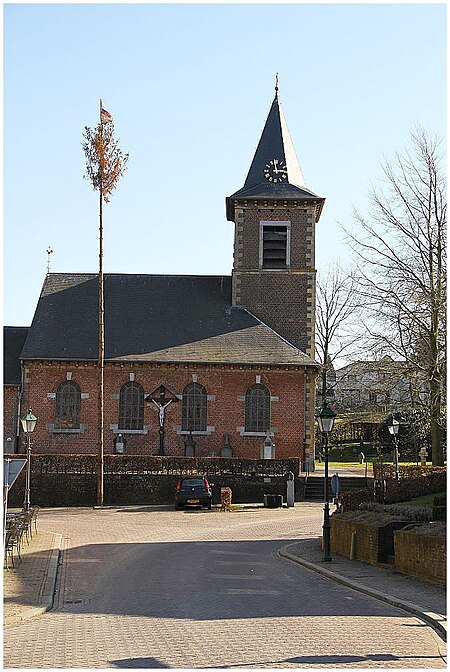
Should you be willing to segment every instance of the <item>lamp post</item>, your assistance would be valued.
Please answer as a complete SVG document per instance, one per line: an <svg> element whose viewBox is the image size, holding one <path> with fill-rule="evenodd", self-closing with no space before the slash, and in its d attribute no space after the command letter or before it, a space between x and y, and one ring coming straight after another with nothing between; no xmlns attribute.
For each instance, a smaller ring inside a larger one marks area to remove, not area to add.
<svg viewBox="0 0 450 672"><path fill-rule="evenodd" d="M27 448L26 450L27 454L26 481L24 505L25 510L30 510L30 491L31 469L31 433L34 431L37 419L33 414L31 408L29 408L27 413L21 420L22 427L27 436Z"/></svg>
<svg viewBox="0 0 450 672"><path fill-rule="evenodd" d="M323 436L325 467L324 498L325 496L323 527L324 551L324 562L329 562L332 560L330 550L330 532L329 509L329 490L328 467L329 460L328 443L328 434L332 431L334 422L336 415L329 407L326 401L317 417L319 428Z"/></svg>
<svg viewBox="0 0 450 672"><path fill-rule="evenodd" d="M388 429L390 433L394 438L394 454L395 472L395 476L397 483L399 480L399 460L398 447L397 436L399 429L400 423L392 416L391 422L388 422Z"/></svg>

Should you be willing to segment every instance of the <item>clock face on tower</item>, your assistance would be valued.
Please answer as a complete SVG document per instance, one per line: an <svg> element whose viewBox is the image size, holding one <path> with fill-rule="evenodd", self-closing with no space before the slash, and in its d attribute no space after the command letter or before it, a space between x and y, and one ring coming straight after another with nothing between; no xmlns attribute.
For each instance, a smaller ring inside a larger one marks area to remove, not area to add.
<svg viewBox="0 0 450 672"><path fill-rule="evenodd" d="M287 179L287 170L285 161L274 158L267 163L264 168L264 175L266 179L270 182L276 183L284 181Z"/></svg>

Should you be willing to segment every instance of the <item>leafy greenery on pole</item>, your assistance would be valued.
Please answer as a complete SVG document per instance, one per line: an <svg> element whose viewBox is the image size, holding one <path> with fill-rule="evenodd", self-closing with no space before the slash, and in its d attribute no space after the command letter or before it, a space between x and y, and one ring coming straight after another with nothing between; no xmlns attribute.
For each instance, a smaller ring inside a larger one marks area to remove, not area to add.
<svg viewBox="0 0 450 672"><path fill-rule="evenodd" d="M84 177L90 181L94 190L99 192L99 287L98 310L98 467L97 506L103 506L104 492L104 349L104 302L103 279L103 201L108 203L112 193L127 167L129 155L123 153L114 137L114 128L111 115L104 110L100 100L100 123L93 129L85 127L82 146L85 154L86 162L86 173Z"/></svg>
<svg viewBox="0 0 450 672"><path fill-rule="evenodd" d="M119 180L123 175L127 167L129 154L124 154L119 147L118 142L114 137L114 124L111 122L107 124L100 123L93 129L85 126L83 148L86 159L86 173L84 177L90 181L95 191L100 191L102 197L105 202L109 202L112 193L116 187Z"/></svg>

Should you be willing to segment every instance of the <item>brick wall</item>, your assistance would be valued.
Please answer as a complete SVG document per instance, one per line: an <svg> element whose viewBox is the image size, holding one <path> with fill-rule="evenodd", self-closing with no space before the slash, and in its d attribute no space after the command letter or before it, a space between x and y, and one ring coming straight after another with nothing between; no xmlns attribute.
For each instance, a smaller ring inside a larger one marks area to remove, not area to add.
<svg viewBox="0 0 450 672"><path fill-rule="evenodd" d="M19 387L11 385L4 385L3 406L3 426L4 448L5 452L14 452L17 430L18 413L19 393Z"/></svg>
<svg viewBox="0 0 450 672"><path fill-rule="evenodd" d="M419 578L440 586L446 586L446 569L447 565L446 548L446 537L433 536L419 533L416 526L416 531L408 530L395 531L394 536L395 562L395 569L402 573Z"/></svg>
<svg viewBox="0 0 450 672"><path fill-rule="evenodd" d="M248 307L259 318L300 349L313 357L314 353L315 295L314 247L315 243L315 207L296 206L291 202L249 202L241 203L235 210L235 227L233 282L233 303ZM260 230L260 221L291 221L290 254L290 269L280 271L259 269Z"/></svg>
<svg viewBox="0 0 450 672"><path fill-rule="evenodd" d="M118 423L118 396L121 386L130 380L130 374L142 385L146 394L162 383L181 394L184 387L194 379L205 387L209 396L207 424L211 432L206 435L195 435L197 456L219 454L224 444L224 435L229 434L234 456L259 459L264 436L242 436L241 429L244 424L244 395L246 389L258 380L269 388L271 395L271 426L274 432L275 458L298 457L303 460L304 426L304 369L300 367L199 365L136 363L106 363L105 368L104 398L105 402L105 453L112 453L115 433L111 426ZM25 385L22 410L31 407L38 420L32 439L33 451L40 453L95 453L97 444L97 366L92 363L66 362L27 362L25 366ZM80 420L82 432L66 433L52 431L55 413L55 394L57 386L69 376L80 385L82 395ZM157 451L159 444L157 408L146 401L144 411L145 434L131 434L123 432L127 441L127 454L151 454ZM168 455L184 454L185 435L181 435L181 402L167 407L165 428L165 450ZM313 400L312 395L314 371L307 368L306 451L312 453Z"/></svg>
<svg viewBox="0 0 450 672"><path fill-rule="evenodd" d="M331 551L345 557L350 558L352 534L356 531L355 555L354 559L371 564L375 564L386 561L386 553L393 550L392 538L394 529L408 525L408 521L395 519L390 516L384 516L377 520L375 515L364 512L350 512L340 514L334 512L330 518L331 528L330 535Z"/></svg>

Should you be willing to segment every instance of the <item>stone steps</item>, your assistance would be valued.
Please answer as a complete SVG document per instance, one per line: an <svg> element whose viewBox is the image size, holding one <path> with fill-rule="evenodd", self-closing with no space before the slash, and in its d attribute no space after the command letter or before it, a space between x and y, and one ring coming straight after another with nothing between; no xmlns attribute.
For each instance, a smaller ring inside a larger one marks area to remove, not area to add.
<svg viewBox="0 0 450 672"><path fill-rule="evenodd" d="M306 500L324 501L324 477L316 476L309 476L306 483L305 496ZM340 480L341 492L345 492L354 489L361 489L366 487L366 483L365 478L359 477L352 477L350 476L344 477L339 476ZM331 477L329 477L329 489L330 501L332 500Z"/></svg>

